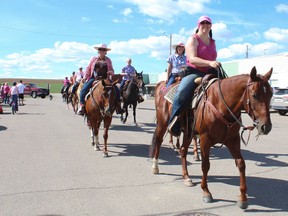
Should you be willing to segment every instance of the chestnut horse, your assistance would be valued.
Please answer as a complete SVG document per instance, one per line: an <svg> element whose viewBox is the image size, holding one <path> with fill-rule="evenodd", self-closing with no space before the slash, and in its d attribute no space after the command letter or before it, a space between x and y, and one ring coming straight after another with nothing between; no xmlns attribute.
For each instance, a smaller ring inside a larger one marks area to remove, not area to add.
<svg viewBox="0 0 288 216"><path fill-rule="evenodd" d="M112 83L109 79L103 79L98 81L96 85L92 89L88 97L85 104L85 115L87 118L87 122L91 130L91 138L92 138L91 142L95 149L95 150L99 150L99 140L98 135L100 127L102 120L104 124L103 137L104 138L103 155L104 157L108 157L107 145L108 135L108 131L111 124L113 112L114 113L116 106L115 100L116 98L115 84L116 86L117 81ZM96 142L95 144L94 138L96 138Z"/></svg>
<svg viewBox="0 0 288 216"><path fill-rule="evenodd" d="M203 174L201 183L201 187L203 191L203 202L213 202L212 195L208 188L207 182L208 172L210 168L209 155L211 147L218 143L223 143L229 150L234 159L240 173L240 196L238 203L240 208L245 209L248 207L247 196L246 194L247 188L245 172L245 162L242 156L240 146L240 129L242 126L244 132L247 129L252 130L256 127L259 135L266 135L271 131L272 127L270 116L270 100L272 96L272 90L268 81L272 74L272 68L264 75L257 74L256 68L252 67L250 74L244 74L231 77L215 82L206 90L197 107L192 110L194 117L194 125L188 134L183 133L185 137L181 151L183 179L189 179L186 160L187 150L194 132L199 134L202 160L202 170ZM154 155L158 155L161 142L158 137L162 137L156 134L165 133L166 129L156 128L152 144ZM241 118L241 110L245 110L254 122L254 126L245 127L242 123ZM158 158L153 158L153 167L158 166L157 161Z"/></svg>
<svg viewBox="0 0 288 216"><path fill-rule="evenodd" d="M134 123L137 127L136 116L136 111L138 100L139 87L144 87L143 75L143 72L137 73L136 71L136 76L132 78L128 82L128 83L123 86L122 99L123 97L123 108L125 111L125 119L121 113L121 120L123 124L126 122L128 115L128 106L132 104L133 110Z"/></svg>

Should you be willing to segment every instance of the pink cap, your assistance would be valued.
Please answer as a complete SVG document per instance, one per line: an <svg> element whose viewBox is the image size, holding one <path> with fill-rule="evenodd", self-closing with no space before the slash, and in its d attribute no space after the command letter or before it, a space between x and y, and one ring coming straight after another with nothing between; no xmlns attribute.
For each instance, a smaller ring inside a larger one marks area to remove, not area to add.
<svg viewBox="0 0 288 216"><path fill-rule="evenodd" d="M197 25L199 30L200 24L202 21L207 21L211 23L212 26L212 20L207 16L201 16L198 20L197 24L199 25Z"/></svg>

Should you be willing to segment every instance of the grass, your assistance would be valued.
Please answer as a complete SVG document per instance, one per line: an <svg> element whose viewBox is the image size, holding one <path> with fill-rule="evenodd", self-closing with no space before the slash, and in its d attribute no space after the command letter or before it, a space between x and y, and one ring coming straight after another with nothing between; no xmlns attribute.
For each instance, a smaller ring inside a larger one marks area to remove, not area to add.
<svg viewBox="0 0 288 216"><path fill-rule="evenodd" d="M7 82L11 87L13 82L19 82L21 79L23 82L24 83L34 83L38 85L39 87L48 88L48 84L50 87L50 93L60 93L61 89L63 85L63 81L58 79L57 80L53 79L30 79L22 78L24 79L18 78L0 78L0 82L1 84Z"/></svg>

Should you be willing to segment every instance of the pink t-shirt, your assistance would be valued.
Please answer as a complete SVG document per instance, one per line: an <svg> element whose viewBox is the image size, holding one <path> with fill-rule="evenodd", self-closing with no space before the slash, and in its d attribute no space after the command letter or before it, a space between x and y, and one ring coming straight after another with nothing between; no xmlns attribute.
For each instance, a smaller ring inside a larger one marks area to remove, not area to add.
<svg viewBox="0 0 288 216"><path fill-rule="evenodd" d="M89 65L87 67L84 74L84 77L87 81L91 77L94 71L94 66L95 68L96 61L100 61L101 60L99 56L95 57L93 57L90 61ZM114 74L114 70L113 68L111 59L105 56L105 58L104 62L107 63L107 67L108 71L112 72L112 77Z"/></svg>
<svg viewBox="0 0 288 216"><path fill-rule="evenodd" d="M216 49L215 40L211 39L209 45L206 45L197 34L194 34L193 37L194 37L198 40L197 55L198 57L206 60L215 61L217 57L217 53ZM201 71L203 72L207 72L209 68L210 67L199 67L194 65L187 60L187 65L191 67L196 68Z"/></svg>

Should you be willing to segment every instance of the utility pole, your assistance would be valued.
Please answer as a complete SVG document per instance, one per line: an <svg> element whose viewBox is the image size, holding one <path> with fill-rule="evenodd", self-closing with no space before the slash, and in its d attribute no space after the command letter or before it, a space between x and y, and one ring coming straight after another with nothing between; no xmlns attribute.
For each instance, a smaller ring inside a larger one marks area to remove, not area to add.
<svg viewBox="0 0 288 216"><path fill-rule="evenodd" d="M170 56L172 53L172 34L170 34Z"/></svg>
<svg viewBox="0 0 288 216"><path fill-rule="evenodd" d="M248 60L248 51L249 47L248 49L248 43L246 46L246 57Z"/></svg>

